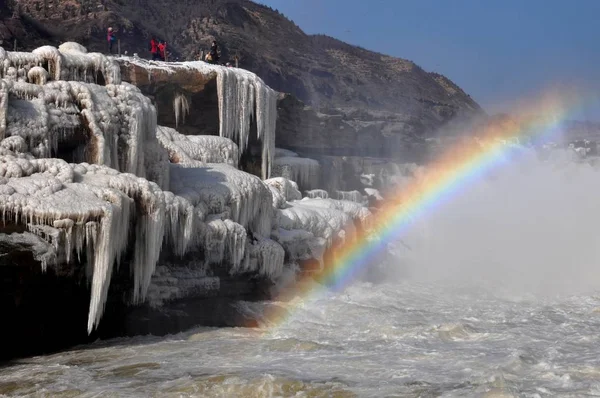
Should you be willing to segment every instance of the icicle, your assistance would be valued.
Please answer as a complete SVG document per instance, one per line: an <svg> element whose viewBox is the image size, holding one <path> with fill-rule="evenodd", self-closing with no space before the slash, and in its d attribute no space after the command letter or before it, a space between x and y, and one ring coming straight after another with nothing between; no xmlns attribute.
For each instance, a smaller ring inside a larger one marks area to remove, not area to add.
<svg viewBox="0 0 600 398"><path fill-rule="evenodd" d="M230 271L231 274L237 274L247 272L257 272L261 275L274 280L282 274L283 270L285 254L284 248L276 242L270 239L265 238L261 238L256 241L249 244L249 252L247 261L240 263L240 267L233 267Z"/></svg>
<svg viewBox="0 0 600 398"><path fill-rule="evenodd" d="M195 226L194 208L190 202L170 192L164 192L167 209L166 212L166 229L164 242L169 245L174 254L181 257L185 254L190 246L197 242L193 242Z"/></svg>
<svg viewBox="0 0 600 398"><path fill-rule="evenodd" d="M250 123L252 116L256 115L257 131L258 137L262 142L262 179L269 178L275 151L275 135L277 112L277 93L264 84L257 76L228 68L217 68L217 87L220 121L219 136L230 138L239 145L240 152L244 152L248 143L250 128Z"/></svg>
<svg viewBox="0 0 600 398"><path fill-rule="evenodd" d="M112 269L116 256L120 254L126 245L128 232L129 221L128 212L129 214L128 202L124 201L120 201L105 209L105 212L100 222L94 260L92 285L88 321L88 333L91 333L98 324L103 313L112 274ZM117 197L111 197L112 201Z"/></svg>
<svg viewBox="0 0 600 398"><path fill-rule="evenodd" d="M234 142L227 138L216 136L191 136L180 134L176 130L162 126L158 126L157 131L157 138L161 145L168 151L171 162L176 163L192 165L202 165L197 162L216 163L226 163L237 168L237 164L239 156L238 147Z"/></svg>
<svg viewBox="0 0 600 398"><path fill-rule="evenodd" d="M175 115L176 121L176 127L178 127L180 119L185 124L185 118L188 113L189 115L189 109L190 109L187 97L181 94L177 94L173 101L173 107Z"/></svg>
<svg viewBox="0 0 600 398"><path fill-rule="evenodd" d="M42 86L43 85L47 83L49 76L48 72L44 69L38 66L35 66L28 71L27 76L28 81L34 84Z"/></svg>
<svg viewBox="0 0 600 398"><path fill-rule="evenodd" d="M328 192L322 189L312 189L314 190L309 190L305 191L306 198L307 197L313 199L326 199L330 198Z"/></svg>
<svg viewBox="0 0 600 398"><path fill-rule="evenodd" d="M0 80L0 141L4 140L6 134L7 119L6 121L8 105L9 97L9 92L7 83L4 80ZM2 54L0 52L0 57Z"/></svg>
<svg viewBox="0 0 600 398"><path fill-rule="evenodd" d="M337 199L342 200L355 202L364 205L367 203L365 196L363 195L358 191L354 190L355 191L335 191L337 198Z"/></svg>
<svg viewBox="0 0 600 398"><path fill-rule="evenodd" d="M203 167L189 167L185 165L173 165L171 169L171 191L177 195L183 197L195 206L200 203L205 203L211 214L228 213L230 219L248 228L255 233L268 237L270 233L273 214L271 192L259 178L224 164L210 164Z"/></svg>
<svg viewBox="0 0 600 398"><path fill-rule="evenodd" d="M165 208L156 208L149 214L145 214L138 217L136 228L136 236L137 236L132 265L132 271L134 279L133 302L135 304L142 302L146 295L147 290L159 256L165 229L164 220Z"/></svg>
<svg viewBox="0 0 600 398"><path fill-rule="evenodd" d="M202 225L204 238L203 247L207 264L222 264L226 262L231 265L232 269L237 269L244 257L246 245L246 231L243 226L228 219L223 220L218 218L215 218Z"/></svg>
<svg viewBox="0 0 600 398"><path fill-rule="evenodd" d="M48 62L48 71L50 76L52 76L53 80L61 80L62 58L60 52L55 48L51 46L44 46L33 50L32 53L38 56L40 60L44 60Z"/></svg>

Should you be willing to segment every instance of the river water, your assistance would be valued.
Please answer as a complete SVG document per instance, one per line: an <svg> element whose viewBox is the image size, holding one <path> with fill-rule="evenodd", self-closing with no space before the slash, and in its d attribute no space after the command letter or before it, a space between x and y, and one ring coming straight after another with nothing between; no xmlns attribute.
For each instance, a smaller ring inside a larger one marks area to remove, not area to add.
<svg viewBox="0 0 600 398"><path fill-rule="evenodd" d="M482 396L600 396L600 296L571 296L549 299L523 298L511 299L482 292L411 283L376 285L360 282L337 294L293 304L293 316L289 321L270 331L243 328L225 329L198 329L166 338L140 337L103 342L58 354L22 360L0 371L0 393L10 396L23 395L65 397L135 396L186 397L198 396L247 397L295 396L320 397L388 396L393 397Z"/></svg>
<svg viewBox="0 0 600 398"><path fill-rule="evenodd" d="M375 264L342 291L309 295L284 303L240 303L242 310L260 315L268 306L285 306L290 316L277 325L265 320L262 328L201 328L166 337L139 337L104 341L57 354L20 360L0 369L0 395L70 397L276 397L493 397L600 396L600 292L598 265L600 245L600 214L598 207L600 174L593 165L568 161L544 162L529 156L473 183L416 223L390 251L395 255L384 264Z"/></svg>

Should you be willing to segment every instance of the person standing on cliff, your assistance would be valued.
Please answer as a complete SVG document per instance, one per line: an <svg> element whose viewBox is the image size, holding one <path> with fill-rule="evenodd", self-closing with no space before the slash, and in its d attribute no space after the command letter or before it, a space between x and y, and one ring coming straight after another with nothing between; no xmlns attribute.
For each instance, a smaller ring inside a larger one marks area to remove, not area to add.
<svg viewBox="0 0 600 398"><path fill-rule="evenodd" d="M115 32L114 32L112 27L108 27L107 34L107 38L108 50L111 55L112 53L113 45L116 40L116 37Z"/></svg>
<svg viewBox="0 0 600 398"><path fill-rule="evenodd" d="M158 41L153 37L152 36L150 43L150 50L152 58L152 60L156 60L161 58L160 57L158 51Z"/></svg>
<svg viewBox="0 0 600 398"><path fill-rule="evenodd" d="M218 64L219 59L220 57L217 42L213 40L209 54L210 56L210 63L217 64Z"/></svg>
<svg viewBox="0 0 600 398"><path fill-rule="evenodd" d="M162 61L166 61L166 49L167 43L164 41L160 41L160 42L158 45L159 57Z"/></svg>

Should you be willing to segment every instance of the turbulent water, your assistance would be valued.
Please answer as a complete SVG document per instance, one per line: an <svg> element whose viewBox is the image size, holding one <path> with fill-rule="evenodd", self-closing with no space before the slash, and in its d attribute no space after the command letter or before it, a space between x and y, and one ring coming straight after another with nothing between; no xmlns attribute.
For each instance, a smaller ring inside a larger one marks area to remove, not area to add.
<svg viewBox="0 0 600 398"><path fill-rule="evenodd" d="M498 169L451 197L415 225L393 249L396 256L384 266L375 264L365 275L376 282L356 281L341 292L301 298L288 303L242 303L244 310L259 314L270 305L287 306L290 316L285 322L260 329L198 329L166 338L142 337L101 342L59 354L21 360L0 370L0 395L83 396L141 396L182 397L193 396L254 397L287 396L328 397L547 396L600 396L600 304L599 239L600 212L597 205L600 176L593 166L560 156L546 163L527 155Z"/></svg>

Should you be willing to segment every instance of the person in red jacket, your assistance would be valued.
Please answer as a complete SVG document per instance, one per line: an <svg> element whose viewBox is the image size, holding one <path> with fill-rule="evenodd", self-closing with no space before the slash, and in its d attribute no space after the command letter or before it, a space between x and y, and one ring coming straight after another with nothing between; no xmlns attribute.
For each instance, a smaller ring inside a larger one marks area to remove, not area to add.
<svg viewBox="0 0 600 398"><path fill-rule="evenodd" d="M150 50L152 58L152 60L156 60L161 58L160 57L158 51L158 42L153 36L150 42Z"/></svg>
<svg viewBox="0 0 600 398"><path fill-rule="evenodd" d="M167 43L163 41L161 41L158 45L159 56L161 60L165 61L166 59L166 49Z"/></svg>

